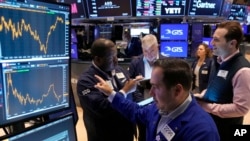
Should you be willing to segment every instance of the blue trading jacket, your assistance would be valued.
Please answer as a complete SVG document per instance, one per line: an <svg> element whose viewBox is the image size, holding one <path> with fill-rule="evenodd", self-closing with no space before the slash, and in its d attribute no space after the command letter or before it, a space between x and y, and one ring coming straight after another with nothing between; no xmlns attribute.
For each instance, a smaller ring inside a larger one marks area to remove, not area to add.
<svg viewBox="0 0 250 141"><path fill-rule="evenodd" d="M192 96L192 101L188 107L183 113L173 120L168 124L175 134L171 141L219 141L219 135L215 124L213 120L208 113L207 113L201 108ZM148 105L144 107L139 107L136 103L126 100L121 96L117 93L112 102L112 106L121 113L127 118L134 122L139 122L146 125L146 137L147 141L153 141L157 140L166 141L167 139L163 136L161 134L157 134L156 131L158 123L161 117L155 104Z"/></svg>

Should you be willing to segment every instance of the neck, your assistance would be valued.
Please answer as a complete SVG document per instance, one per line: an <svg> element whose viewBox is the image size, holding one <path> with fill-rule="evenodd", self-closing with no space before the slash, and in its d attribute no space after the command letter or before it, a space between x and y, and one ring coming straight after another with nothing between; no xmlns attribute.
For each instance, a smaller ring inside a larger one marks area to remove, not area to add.
<svg viewBox="0 0 250 141"><path fill-rule="evenodd" d="M200 56L198 61L200 62L204 62L205 58L205 56L201 57Z"/></svg>

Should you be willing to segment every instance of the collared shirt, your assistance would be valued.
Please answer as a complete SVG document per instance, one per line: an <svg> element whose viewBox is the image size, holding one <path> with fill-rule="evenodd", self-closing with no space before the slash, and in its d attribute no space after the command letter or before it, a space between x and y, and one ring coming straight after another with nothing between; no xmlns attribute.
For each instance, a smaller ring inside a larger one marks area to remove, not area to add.
<svg viewBox="0 0 250 141"><path fill-rule="evenodd" d="M241 68L241 69L237 71L232 80L233 91L234 95L233 98L233 103L225 104L210 103L199 101L200 105L208 112L223 118L238 117L243 116L248 113L248 111L250 108L250 68ZM238 51L237 51L225 59L221 58L221 61L223 61L218 63L220 63L224 62L228 60L234 56L236 54L240 52ZM203 95L206 91L203 91L201 94Z"/></svg>
<svg viewBox="0 0 250 141"><path fill-rule="evenodd" d="M145 74L144 79L150 79L151 77L152 70L152 66L150 66L150 65L146 58L144 56L143 58L144 66L145 70L144 68L145 73L143 74ZM156 59L159 59L159 55L158 53Z"/></svg>
<svg viewBox="0 0 250 141"><path fill-rule="evenodd" d="M183 103L174 110L171 112L167 114L162 114L162 115L157 127L157 133L161 131L160 130L164 127L164 125L169 123L174 119L184 112L187 108L190 103L191 103L192 99L191 94L189 94L189 95Z"/></svg>

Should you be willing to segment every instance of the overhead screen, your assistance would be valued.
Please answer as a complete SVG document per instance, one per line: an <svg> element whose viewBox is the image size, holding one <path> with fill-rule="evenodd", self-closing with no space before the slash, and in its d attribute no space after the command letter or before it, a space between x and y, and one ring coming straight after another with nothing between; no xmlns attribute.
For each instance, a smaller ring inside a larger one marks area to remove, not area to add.
<svg viewBox="0 0 250 141"><path fill-rule="evenodd" d="M147 26L143 27L144 26L137 28L132 28L130 29L130 33L132 37L138 37L142 34L149 34L150 32L150 27L145 27Z"/></svg>
<svg viewBox="0 0 250 141"><path fill-rule="evenodd" d="M136 15L137 17L146 16L183 16L185 15L186 1L187 0L136 0Z"/></svg>
<svg viewBox="0 0 250 141"><path fill-rule="evenodd" d="M188 43L185 41L161 41L160 53L164 56L171 57L187 57L188 47Z"/></svg>
<svg viewBox="0 0 250 141"><path fill-rule="evenodd" d="M230 13L231 8L232 4L233 1L231 0L224 0L223 7L222 5L220 16L226 18L228 18L228 16Z"/></svg>
<svg viewBox="0 0 250 141"><path fill-rule="evenodd" d="M188 13L189 16L220 16L220 11L223 4L223 0L191 0L189 4Z"/></svg>
<svg viewBox="0 0 250 141"><path fill-rule="evenodd" d="M210 49L211 48L212 50L213 46L211 45L212 37L203 37L202 40L202 42L208 45Z"/></svg>
<svg viewBox="0 0 250 141"><path fill-rule="evenodd" d="M187 40L188 36L188 24L161 24L160 29L160 39L163 40Z"/></svg>
<svg viewBox="0 0 250 141"><path fill-rule="evenodd" d="M57 0L58 2L67 3L65 4L70 4L71 6L71 17L72 19L76 19L81 18L81 19L86 18L86 13L83 0Z"/></svg>
<svg viewBox="0 0 250 141"><path fill-rule="evenodd" d="M69 76L70 72L70 11L70 5L55 3L48 3L36 1L12 2L6 1L0 3L1 22L0 25L0 76L0 126L28 119L33 117L45 115L49 113L64 109L69 107L69 94L70 80Z"/></svg>
<svg viewBox="0 0 250 141"><path fill-rule="evenodd" d="M98 18L105 18L109 17L120 18L124 18L131 17L132 15L132 9L131 0L108 0L110 1L102 0L87 0L87 7L88 11L89 19Z"/></svg>
<svg viewBox="0 0 250 141"><path fill-rule="evenodd" d="M247 18L248 13L247 10L247 6L245 5L232 4L228 18L228 20L232 20L243 21Z"/></svg>
<svg viewBox="0 0 250 141"><path fill-rule="evenodd" d="M163 56L172 57L179 57L184 58L182 57L187 57L188 51L188 29L189 25L187 24L161 24L160 29L160 52Z"/></svg>

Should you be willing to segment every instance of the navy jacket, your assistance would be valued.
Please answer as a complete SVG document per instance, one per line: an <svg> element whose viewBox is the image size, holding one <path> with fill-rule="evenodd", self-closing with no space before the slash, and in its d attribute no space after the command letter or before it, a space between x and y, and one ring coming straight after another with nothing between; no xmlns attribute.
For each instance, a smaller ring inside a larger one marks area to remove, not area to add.
<svg viewBox="0 0 250 141"><path fill-rule="evenodd" d="M142 53L142 49L140 39L137 37L132 37L130 42L125 50L126 56L129 58L135 56L141 55Z"/></svg>
<svg viewBox="0 0 250 141"><path fill-rule="evenodd" d="M205 89L207 88L210 76L211 68L213 59L211 58L206 58L204 62L201 66L199 70L199 90L200 92ZM192 64L191 69L192 67L193 75L193 80L192 89L196 88L195 87L195 78L196 80L194 73L195 68L198 62L198 59L196 59Z"/></svg>
<svg viewBox="0 0 250 141"><path fill-rule="evenodd" d="M168 124L175 134L171 141L219 141L219 135L214 122L210 115L203 110L192 96L192 101L184 112L174 119ZM146 126L146 141L155 141L157 134L156 132L158 123L161 117L155 103L148 105L144 107L141 107L135 103L127 100L118 93L115 96L112 102L112 106L121 113L127 118L133 122L137 122L142 123ZM161 141L167 141L163 136L159 136Z"/></svg>
<svg viewBox="0 0 250 141"><path fill-rule="evenodd" d="M93 86L98 82L94 75L96 74L100 76L105 80L108 80L107 76L102 72L98 69L91 65L87 71L80 75L77 85L77 91L80 102L84 112L83 117L85 125L87 131L88 141L133 141L133 136L135 124L132 123L118 112L112 108L111 103L107 100L107 96L106 96ZM116 91L121 89L129 76L127 72L123 69L118 66L115 68L116 74L120 74L115 76L117 87Z"/></svg>

